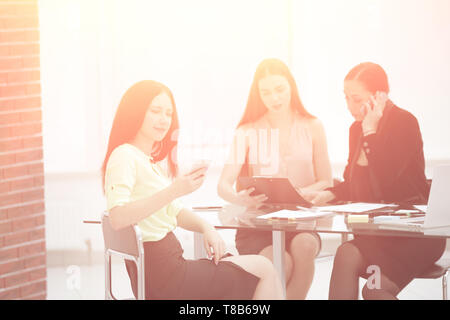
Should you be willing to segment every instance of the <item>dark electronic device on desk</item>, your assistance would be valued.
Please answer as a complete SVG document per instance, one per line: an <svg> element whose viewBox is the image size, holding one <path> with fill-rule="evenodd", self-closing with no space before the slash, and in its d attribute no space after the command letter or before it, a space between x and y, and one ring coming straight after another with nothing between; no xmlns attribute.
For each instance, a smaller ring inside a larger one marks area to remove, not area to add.
<svg viewBox="0 0 450 320"><path fill-rule="evenodd" d="M313 205L302 197L295 189L287 178L252 177L239 177L238 180L242 188L247 189L252 188L256 189L249 195L254 196L261 194L264 194L269 198L265 201L266 207L274 209L292 209L297 210L296 206L300 206L309 208Z"/></svg>

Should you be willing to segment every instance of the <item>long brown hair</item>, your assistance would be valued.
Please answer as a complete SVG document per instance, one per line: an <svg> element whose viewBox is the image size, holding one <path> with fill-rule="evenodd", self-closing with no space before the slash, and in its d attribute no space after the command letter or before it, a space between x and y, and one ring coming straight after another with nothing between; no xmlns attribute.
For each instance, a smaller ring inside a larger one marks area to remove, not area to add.
<svg viewBox="0 0 450 320"><path fill-rule="evenodd" d="M168 167L170 176L176 176L177 171L176 158L177 137L173 137L174 133L178 133L179 123L174 98L169 88L158 82L151 80L144 80L135 84L126 91L121 100L115 115L109 138L108 147L102 167L102 181L104 186L105 171L108 161L111 154L115 148L125 143L130 143L135 137L142 125L148 108L154 98L162 92L167 93L171 100L173 109L171 125L166 135L160 143L156 151L152 152L153 161L157 162L163 160L169 155L168 160Z"/></svg>
<svg viewBox="0 0 450 320"><path fill-rule="evenodd" d="M250 123L258 120L267 110L259 94L259 80L260 80L268 75L280 75L286 78L291 88L291 107L295 110L302 116L309 118L314 118L314 116L307 112L301 101L296 83L293 76L285 63L278 59L270 58L262 61L257 68L254 75L249 94L245 111L237 127L239 127L247 123Z"/></svg>

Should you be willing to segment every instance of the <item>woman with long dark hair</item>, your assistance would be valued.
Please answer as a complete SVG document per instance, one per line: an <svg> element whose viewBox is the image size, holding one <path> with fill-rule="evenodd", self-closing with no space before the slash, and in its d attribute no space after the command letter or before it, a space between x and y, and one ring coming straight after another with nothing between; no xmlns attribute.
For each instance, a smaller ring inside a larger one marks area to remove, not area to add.
<svg viewBox="0 0 450 320"><path fill-rule="evenodd" d="M112 227L117 230L137 223L143 235L145 259L146 299L277 299L282 298L281 284L271 262L261 256L230 256L225 253L225 245L216 229L181 205L177 198L197 190L203 182L206 168L198 168L187 174L181 175L177 174L176 152L178 128L178 118L173 95L167 87L156 81L140 81L127 90L122 99L117 110L112 127L107 151L102 170L104 178L104 189ZM203 234L206 251L211 259L191 260L184 260L182 247L172 231L177 226ZM133 284L135 273L132 263L126 262L127 270ZM167 160L168 172L159 165L162 160Z"/></svg>
<svg viewBox="0 0 450 320"><path fill-rule="evenodd" d="M426 180L422 137L417 119L409 112L396 106L388 97L389 91L388 77L382 67L375 63L365 62L354 67L346 76L344 82L344 91L348 108L355 120L350 129L348 162L344 172L344 182L328 190L317 193L312 200L317 206L333 200L341 200L361 202L377 202L415 204L426 204L428 199L429 186ZM371 288L366 284L361 292L365 299L395 299L399 292L415 277L422 273L440 257L445 249L445 240L402 237L380 237L361 235L355 235L354 239L341 245L338 249L335 257L329 292L329 299L357 299L359 291L359 277L368 277L367 268L372 265L379 267L381 274L380 288Z"/></svg>
<svg viewBox="0 0 450 320"><path fill-rule="evenodd" d="M312 192L331 186L332 179L325 134L322 124L318 119L307 112L300 99L296 83L288 67L279 59L266 59L259 64L254 75L246 108L237 129L230 157L223 168L218 187L218 193L223 199L232 203L250 208L260 208L267 199L266 195L251 195L254 189L241 190L238 180L239 176L262 176L287 178L299 193L307 197ZM285 257L286 265L287 299L304 299L311 285L314 273L314 260L320 250L320 237L315 233L307 233L287 232ZM236 247L241 254L259 254L272 259L272 232L260 231L238 230L236 234Z"/></svg>

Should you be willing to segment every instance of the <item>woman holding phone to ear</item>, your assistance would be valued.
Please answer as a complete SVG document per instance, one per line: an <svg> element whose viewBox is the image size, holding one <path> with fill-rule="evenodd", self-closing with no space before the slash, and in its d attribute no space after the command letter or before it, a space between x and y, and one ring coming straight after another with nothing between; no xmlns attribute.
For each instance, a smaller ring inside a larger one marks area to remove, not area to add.
<svg viewBox="0 0 450 320"><path fill-rule="evenodd" d="M333 200L342 200L360 202L373 202L427 204L429 188L424 171L425 165L422 137L417 119L409 112L396 106L388 97L389 87L387 76L384 70L377 64L366 62L356 66L346 76L344 82L344 91L348 108L355 120L350 129L348 162L344 172L344 180L341 184L316 194L312 201L317 206ZM367 267L372 265L379 266L381 274L381 287L370 289L366 284L361 292L365 299L395 299L399 292L415 277L422 273L440 257L445 249L445 240L433 239L355 235L353 240L346 242L339 247L336 253L330 285L329 299L358 299L358 289L359 277L367 277Z"/></svg>
<svg viewBox="0 0 450 320"><path fill-rule="evenodd" d="M295 81L288 67L279 59L266 59L259 64L254 75L246 108L236 131L231 154L224 167L218 185L218 193L225 201L249 208L260 208L267 199L267 195L252 195L253 189L241 190L238 178L244 176L259 176L287 178L300 194L306 197L310 192L324 189L332 185L331 167L329 162L325 132L321 121L307 112L300 99ZM288 299L305 299L312 282L314 274L314 260L320 251L321 241L318 233L300 232L286 232L285 256L286 266L286 293ZM272 232L239 229L236 234L236 248L242 254L260 254L272 260Z"/></svg>
<svg viewBox="0 0 450 320"><path fill-rule="evenodd" d="M280 299L283 295L280 281L270 261L262 256L230 256L225 253L225 244L215 228L181 205L178 198L197 190L203 182L206 168L197 168L185 175L177 175L176 154L178 123L178 118L172 93L166 86L154 81L146 80L137 83L127 90L120 103L113 122L107 151L103 165L104 187L111 224L113 228L117 230L137 223L143 235L144 246L146 299ZM203 234L205 249L211 259L189 260L184 259L182 247L172 231L176 226ZM134 264L126 260L126 266L132 283L133 291L136 295L135 279L136 269ZM158 162L167 161L168 172L162 169Z"/></svg>

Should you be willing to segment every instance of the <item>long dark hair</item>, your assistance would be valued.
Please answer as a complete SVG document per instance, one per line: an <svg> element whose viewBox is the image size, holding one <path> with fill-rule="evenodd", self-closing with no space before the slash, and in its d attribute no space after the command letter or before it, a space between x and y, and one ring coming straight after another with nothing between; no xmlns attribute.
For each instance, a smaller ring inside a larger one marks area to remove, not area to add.
<svg viewBox="0 0 450 320"><path fill-rule="evenodd" d="M125 143L130 143L135 137L142 125L148 108L153 99L162 92L167 93L171 100L173 109L171 125L166 135L160 143L157 149L152 153L153 161L157 162L163 160L169 155L168 160L168 167L170 176L176 176L177 171L176 158L177 137L173 137L174 133L178 133L179 123L174 98L169 88L158 82L150 80L144 80L135 84L126 91L121 100L115 115L109 138L108 147L102 167L102 180L104 185L105 172L108 161L111 154L115 148Z"/></svg>
<svg viewBox="0 0 450 320"><path fill-rule="evenodd" d="M259 80L269 75L280 75L286 78L291 88L291 107L295 110L302 116L309 118L314 118L314 116L307 112L301 101L296 83L293 76L285 63L278 59L270 58L262 61L258 66L255 72L249 95L244 113L237 127L239 127L247 123L251 123L259 119L267 110L259 94Z"/></svg>
<svg viewBox="0 0 450 320"><path fill-rule="evenodd" d="M355 80L359 81L364 84L367 90L374 94L378 91L389 93L390 88L389 87L388 78L386 73L383 68L379 65L371 62L363 62L352 68L346 76L344 80Z"/></svg>

